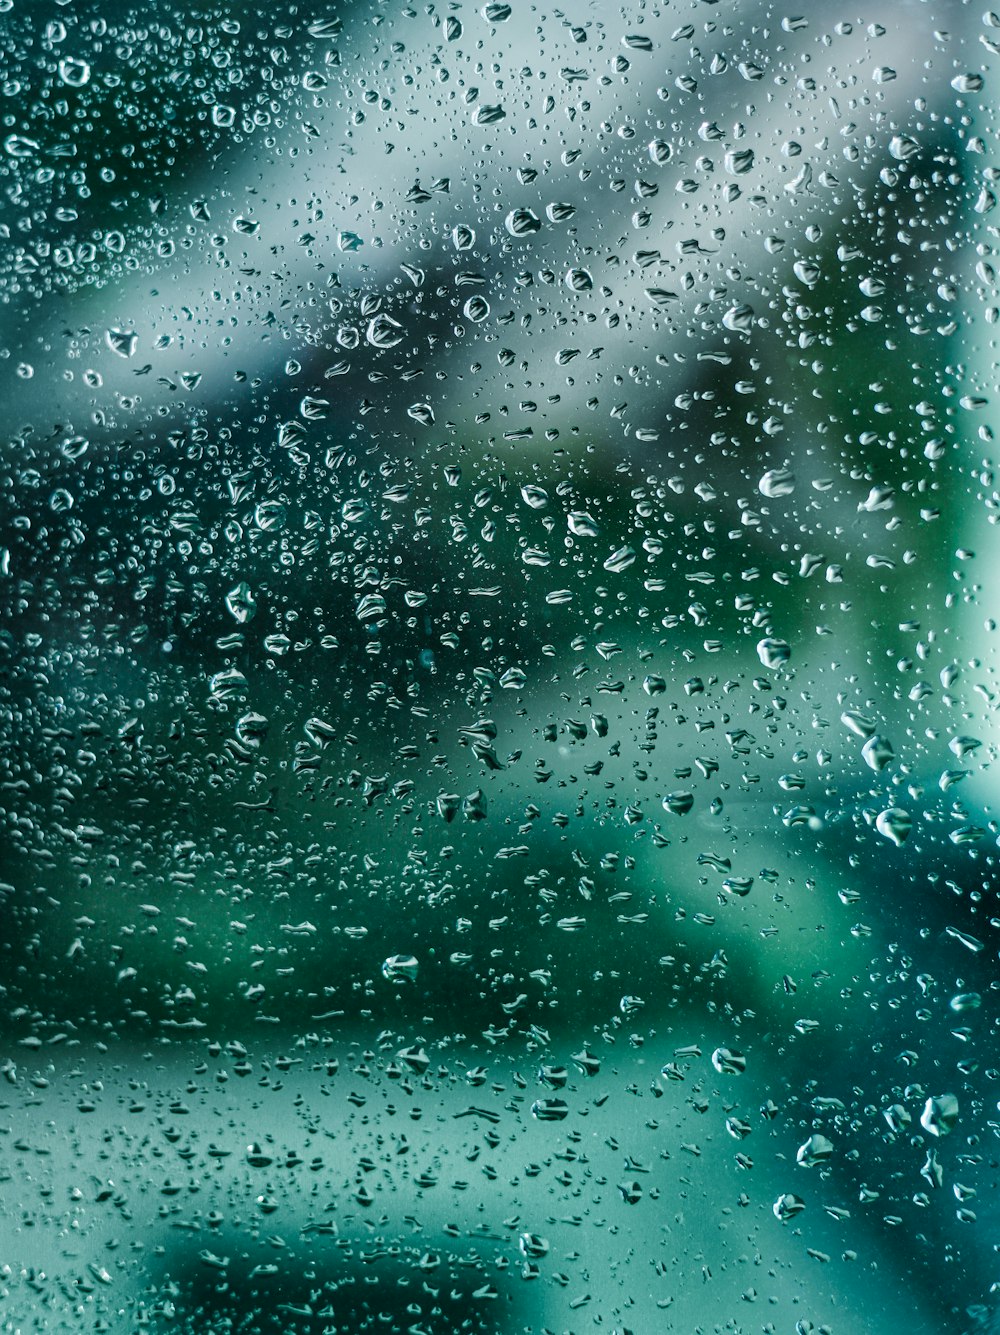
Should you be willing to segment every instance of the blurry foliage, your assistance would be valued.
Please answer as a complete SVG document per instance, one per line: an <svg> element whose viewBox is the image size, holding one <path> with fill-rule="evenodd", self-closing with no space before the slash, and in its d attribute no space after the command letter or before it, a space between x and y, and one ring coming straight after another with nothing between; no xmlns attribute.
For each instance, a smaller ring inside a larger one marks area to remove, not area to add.
<svg viewBox="0 0 1000 1335"><path fill-rule="evenodd" d="M584 199L594 213L511 242L478 194L419 156L389 248L421 266L402 274L331 221L312 177L282 227L254 222L295 153L316 164L335 120L312 68L337 89L342 61L365 69L375 9L287 22L238 5L175 17L93 5L72 12L94 53L84 85L58 89L64 41L31 9L7 17L8 78L24 92L6 124L5 343L16 361L40 343L44 376L68 357L78 378L52 395L9 377L2 693L6 707L3 1022L10 1044L157 1044L341 1042L359 1033L426 1031L443 1050L545 1052L591 1042L627 1066L663 1043L740 1041L760 1063L781 1062L779 1102L835 1097L851 1149L837 1180L854 1194L896 1173L889 1151L906 1129L869 1130L888 1100L919 1104L949 1081L970 1111L967 1177L992 1095L947 990L988 1000L994 990L984 915L997 832L972 781L994 756L982 706L954 703L953 688L981 590L967 535L981 528L982 449L992 438L962 399L975 334L958 265L980 186L965 149L969 121L930 111L903 161L874 150L828 198L806 191L797 216L762 192L741 216L758 221L676 244L673 214L641 261L611 235L628 224L612 169L633 172L626 137ZM298 1278L253 1279L256 1253L244 1252L223 1282L203 1266L178 1282L180 1320L243 1329L259 1307L310 1323ZM409 1261L395 1253L370 1323L405 1326ZM957 1302L933 1264L911 1276L920 1300L950 1322ZM151 303L171 332L145 340L123 370L114 359ZM876 829L877 815L898 805L914 811L914 832L897 850ZM924 1210L920 1237L929 1254L951 1251L952 1216ZM464 1328L464 1289L451 1283L433 1330ZM562 246L592 284L575 291L545 267ZM885 772L866 767L860 747L876 731L895 747ZM878 1243L902 1274L910 1228ZM788 667L758 656L766 638L788 642ZM914 1172L884 1203L912 1213ZM480 330L466 312L478 292L495 308ZM473 220L484 235L460 250L451 230ZM413 954L416 978L382 969L386 959ZM762 494L769 470L790 470L788 490ZM595 288L605 302L599 335L585 320ZM108 384L78 369L104 360ZM755 309L725 321L746 292ZM978 749L946 749L969 731ZM387 152L397 195L405 172Z"/></svg>

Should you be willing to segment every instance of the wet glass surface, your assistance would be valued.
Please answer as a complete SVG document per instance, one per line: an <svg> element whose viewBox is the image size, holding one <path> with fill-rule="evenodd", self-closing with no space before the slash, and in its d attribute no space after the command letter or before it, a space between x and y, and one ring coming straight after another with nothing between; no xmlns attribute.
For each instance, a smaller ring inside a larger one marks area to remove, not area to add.
<svg viewBox="0 0 1000 1335"><path fill-rule="evenodd" d="M891 0L865 12L758 4L290 4L0 0L0 387L5 403L0 539L0 1179L0 1317L5 1329L187 1332L752 1332L947 1335L997 1328L997 928L995 487L997 15L964 5Z"/></svg>

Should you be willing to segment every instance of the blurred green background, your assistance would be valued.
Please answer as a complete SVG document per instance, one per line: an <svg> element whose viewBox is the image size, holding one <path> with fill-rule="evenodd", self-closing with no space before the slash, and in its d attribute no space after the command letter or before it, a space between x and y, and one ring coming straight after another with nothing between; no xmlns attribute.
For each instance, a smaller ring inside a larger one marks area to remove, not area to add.
<svg viewBox="0 0 1000 1335"><path fill-rule="evenodd" d="M3 1319L10 1328L400 1330L975 1330L993 1323L996 994L993 531L993 19L897 0L866 17L694 3L681 12L345 5L333 10L17 3L4 9L3 284L3 852Z"/></svg>

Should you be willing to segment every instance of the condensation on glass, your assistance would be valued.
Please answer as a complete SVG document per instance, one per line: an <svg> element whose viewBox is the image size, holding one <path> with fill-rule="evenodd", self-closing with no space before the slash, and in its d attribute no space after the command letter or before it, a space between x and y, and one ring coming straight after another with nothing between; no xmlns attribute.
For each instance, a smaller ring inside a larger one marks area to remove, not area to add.
<svg viewBox="0 0 1000 1335"><path fill-rule="evenodd" d="M6 1331L374 1333L660 1331L936 1335L997 1329L998 1015L996 477L998 15L970 4L885 0L869 9L680 0L675 4L303 4L0 0L0 386L4 395L0 544L0 1072L0 1318Z"/></svg>

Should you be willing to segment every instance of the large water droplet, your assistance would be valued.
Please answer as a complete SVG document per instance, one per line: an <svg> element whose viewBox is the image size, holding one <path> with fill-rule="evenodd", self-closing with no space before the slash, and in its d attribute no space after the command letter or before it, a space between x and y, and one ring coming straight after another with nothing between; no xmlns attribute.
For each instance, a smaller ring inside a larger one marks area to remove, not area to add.
<svg viewBox="0 0 1000 1335"><path fill-rule="evenodd" d="M876 818L876 828L881 835L892 842L898 847L904 843L909 835L912 827L912 818L909 812L902 808L894 807L881 811Z"/></svg>

